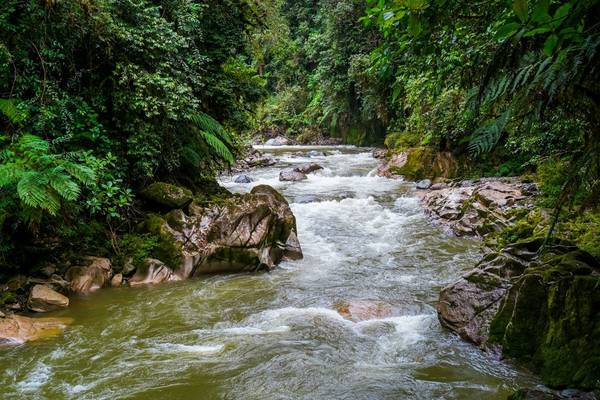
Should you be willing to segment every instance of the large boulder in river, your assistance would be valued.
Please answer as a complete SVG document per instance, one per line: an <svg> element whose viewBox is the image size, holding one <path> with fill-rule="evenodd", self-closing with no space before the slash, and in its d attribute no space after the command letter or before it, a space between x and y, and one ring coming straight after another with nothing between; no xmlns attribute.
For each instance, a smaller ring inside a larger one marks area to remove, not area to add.
<svg viewBox="0 0 600 400"><path fill-rule="evenodd" d="M439 177L446 178L452 178L457 176L461 168L461 166L451 152L439 152L432 148L428 147L416 147L398 153L392 154L388 160L380 165L377 172L379 176L389 177L402 176L407 179L413 180L430 179Z"/></svg>
<svg viewBox="0 0 600 400"><path fill-rule="evenodd" d="M299 181L307 179L307 178L306 174L295 169L291 168L289 169L285 169L281 171L280 170L279 179L281 181Z"/></svg>
<svg viewBox="0 0 600 400"><path fill-rule="evenodd" d="M188 215L179 210L174 210L164 216L152 215L147 218L146 227L149 232L159 235L164 241L170 241L172 249L176 249L180 256L178 260L167 263L179 280L194 275L219 272L253 271L259 269L273 269L283 258L296 259L301 257L301 250L297 238L295 218L285 198L270 186L258 185L248 194L232 196L216 203L203 204L191 203Z"/></svg>
<svg viewBox="0 0 600 400"><path fill-rule="evenodd" d="M63 332L67 325L72 323L72 318L33 318L17 315L12 315L0 319L0 345L12 345L21 344L26 342L45 338L55 336Z"/></svg>
<svg viewBox="0 0 600 400"><path fill-rule="evenodd" d="M155 182L150 185L141 192L141 196L146 200L157 205L170 209L176 209L183 208L191 202L193 198L193 194L190 190L180 186L162 182Z"/></svg>
<svg viewBox="0 0 600 400"><path fill-rule="evenodd" d="M535 240L510 245L501 252L488 254L475 268L461 279L441 290L438 313L442 325L456 332L462 337L484 347L499 349L504 356L516 358L540 373L545 383L552 387L574 387L587 390L600 390L600 289L600 263L588 254L568 245L556 244L548 248L541 257L536 254L543 240Z"/></svg>
<svg viewBox="0 0 600 400"><path fill-rule="evenodd" d="M71 267L67 272L65 277L69 283L69 288L71 292L78 293L88 293L104 287L108 285L112 274L111 264L110 259L98 257L86 257L85 261L87 265Z"/></svg>
<svg viewBox="0 0 600 400"><path fill-rule="evenodd" d="M28 308L33 311L38 312L47 312L68 307L69 303L69 299L65 296L44 285L36 284L31 291L28 300Z"/></svg>

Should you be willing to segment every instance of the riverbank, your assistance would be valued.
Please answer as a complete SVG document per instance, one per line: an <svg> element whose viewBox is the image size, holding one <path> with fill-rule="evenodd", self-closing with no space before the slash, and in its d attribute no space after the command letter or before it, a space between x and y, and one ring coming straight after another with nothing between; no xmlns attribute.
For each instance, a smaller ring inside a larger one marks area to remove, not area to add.
<svg viewBox="0 0 600 400"><path fill-rule="evenodd" d="M442 289L437 309L441 324L486 351L517 360L541 375L544 383L553 388L569 387L590 391L600 391L600 349L597 344L599 339L600 298L597 289L600 284L600 262L591 254L577 247L570 239L577 239L559 224L552 239L548 241L547 232L552 223L551 212L540 205L538 186L530 177L458 179L460 166L449 154L435 154L422 150L408 151L386 156L381 150L373 153L382 160L377 173L391 178L404 177L403 173L421 180L416 183L417 195L431 220L453 235L475 237L483 240L484 255L481 261L460 279ZM595 398L595 394L568 390L552 393L523 392L524 398Z"/></svg>

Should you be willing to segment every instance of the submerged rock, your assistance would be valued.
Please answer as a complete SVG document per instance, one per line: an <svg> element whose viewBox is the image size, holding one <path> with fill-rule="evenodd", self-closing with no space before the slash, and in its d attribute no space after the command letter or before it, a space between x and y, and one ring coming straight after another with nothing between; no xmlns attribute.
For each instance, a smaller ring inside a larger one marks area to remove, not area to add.
<svg viewBox="0 0 600 400"><path fill-rule="evenodd" d="M377 301L356 300L354 301L350 301L338 303L334 307L342 317L352 321L357 322L368 320L385 318L391 316L393 311L392 307L388 304Z"/></svg>
<svg viewBox="0 0 600 400"><path fill-rule="evenodd" d="M21 344L30 341L37 340L58 335L63 332L66 327L74 321L70 318L33 318L17 315L12 315L4 318L0 318L0 345L12 345Z"/></svg>
<svg viewBox="0 0 600 400"><path fill-rule="evenodd" d="M146 200L157 205L171 209L176 209L183 208L191 202L193 198L193 193L188 189L175 185L163 182L154 182L141 192L141 196Z"/></svg>
<svg viewBox="0 0 600 400"><path fill-rule="evenodd" d="M69 299L65 296L44 285L37 284L33 287L28 298L28 308L33 311L38 312L47 312L68 307L69 303Z"/></svg>
<svg viewBox="0 0 600 400"><path fill-rule="evenodd" d="M572 387L588 390L600 390L600 272L600 264L590 255L571 246L556 244L548 249L543 256L536 256L542 239L510 245L500 252L487 255L474 269L457 282L441 290L438 313L442 325L456 332L462 337L483 347L499 349L504 356L516 358L540 373L545 383L551 387Z"/></svg>
<svg viewBox="0 0 600 400"><path fill-rule="evenodd" d="M234 180L235 183L250 183L254 181L252 178L247 175L242 174L235 177Z"/></svg>
<svg viewBox="0 0 600 400"><path fill-rule="evenodd" d="M299 181L307 179L307 175L295 169L285 169L280 172L279 176L279 180L282 181Z"/></svg>
<svg viewBox="0 0 600 400"><path fill-rule="evenodd" d="M88 293L104 287L108 285L112 271L111 268L111 263L109 259L97 257L88 257L85 259L88 265L71 267L67 272L65 277L69 283L69 290L75 293Z"/></svg>

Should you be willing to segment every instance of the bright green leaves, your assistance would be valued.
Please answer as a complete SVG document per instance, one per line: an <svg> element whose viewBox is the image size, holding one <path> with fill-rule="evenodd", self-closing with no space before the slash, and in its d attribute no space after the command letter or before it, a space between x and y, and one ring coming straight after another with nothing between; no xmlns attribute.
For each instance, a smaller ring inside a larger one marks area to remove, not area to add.
<svg viewBox="0 0 600 400"><path fill-rule="evenodd" d="M521 38L531 38L542 41L544 53L549 56L553 55L565 40L580 41L580 37L581 29L577 30L570 27L565 28L563 25L576 5L583 0L572 0L558 4L551 4L550 0L539 0L535 1L521 0L512 0L512 12L515 15L504 20L496 31L495 38L501 41L514 38L521 41Z"/></svg>
<svg viewBox="0 0 600 400"><path fill-rule="evenodd" d="M80 185L89 185L94 181L95 177L94 171L85 165L76 161L66 155L52 153L50 143L35 135L25 134L16 142L8 146L0 157L0 188L16 195L23 205L27 208L42 210L56 216L61 207L62 201L74 201L79 198L81 190Z"/></svg>
<svg viewBox="0 0 600 400"><path fill-rule="evenodd" d="M427 19L426 12L430 7L430 0L407 0L389 1L383 0L377 2L376 6L367 9L367 17L364 17L360 20L367 21L371 21L375 19L382 32L384 37L404 31L408 32L413 38L418 36L425 30ZM437 3L441 2L437 0Z"/></svg>
<svg viewBox="0 0 600 400"><path fill-rule="evenodd" d="M495 35L496 40L505 40L512 37L521 27L521 24L516 22L510 22L506 24L499 28Z"/></svg>
<svg viewBox="0 0 600 400"><path fill-rule="evenodd" d="M528 16L528 1L526 0L513 0L513 10L516 15L522 23L526 23Z"/></svg>

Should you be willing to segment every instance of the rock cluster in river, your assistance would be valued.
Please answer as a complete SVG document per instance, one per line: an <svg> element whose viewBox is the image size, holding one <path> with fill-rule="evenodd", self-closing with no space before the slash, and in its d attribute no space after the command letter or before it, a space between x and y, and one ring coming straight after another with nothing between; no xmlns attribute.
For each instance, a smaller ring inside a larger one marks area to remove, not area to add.
<svg viewBox="0 0 600 400"><path fill-rule="evenodd" d="M600 263L590 255L568 244L556 243L548 247L542 255L538 255L543 239L512 244L500 251L490 253L473 269L456 282L443 289L440 295L438 313L441 323L465 339L483 347L500 351L504 356L518 359L540 373L545 383L553 388L572 387L588 390L600 390L600 289Z"/></svg>
<svg viewBox="0 0 600 400"><path fill-rule="evenodd" d="M451 184L439 183L431 185L427 191L420 190L417 192L427 213L458 236L473 236L482 237L491 232L499 231L507 226L510 222L510 212L515 209L530 206L535 186L528 183L523 183L515 178L483 178L476 181L464 181Z"/></svg>

